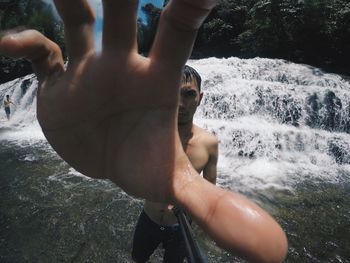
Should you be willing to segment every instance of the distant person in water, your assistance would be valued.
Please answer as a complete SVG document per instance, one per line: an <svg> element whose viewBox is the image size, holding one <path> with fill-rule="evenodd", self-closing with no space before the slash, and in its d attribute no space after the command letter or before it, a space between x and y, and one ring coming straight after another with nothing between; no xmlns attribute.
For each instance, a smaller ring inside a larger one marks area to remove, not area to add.
<svg viewBox="0 0 350 263"><path fill-rule="evenodd" d="M10 108L10 104L13 104L14 105L12 101L10 99L9 95L6 95L6 99L4 101L4 107L7 119L10 120L11 111Z"/></svg>
<svg viewBox="0 0 350 263"><path fill-rule="evenodd" d="M178 129L182 145L185 152L193 166L199 174L203 171L203 177L210 182L215 185L216 181L216 168L218 156L218 141L214 135L194 124L193 119L195 112L201 101L203 94L201 91L201 78L197 71L191 67L186 65L183 72L182 80L180 86L180 96L178 118ZM182 236L180 227L169 203L155 202L145 200L144 206L135 229L133 242L132 255L133 260L138 263L147 262L154 251L161 243L165 251L164 254L163 262L170 263L182 263L186 254L185 244Z"/></svg>

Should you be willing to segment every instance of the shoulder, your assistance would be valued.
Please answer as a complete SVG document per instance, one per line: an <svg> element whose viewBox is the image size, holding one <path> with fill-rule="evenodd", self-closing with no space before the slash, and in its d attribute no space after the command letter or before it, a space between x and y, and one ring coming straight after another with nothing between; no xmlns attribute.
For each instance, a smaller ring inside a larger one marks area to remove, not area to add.
<svg viewBox="0 0 350 263"><path fill-rule="evenodd" d="M209 152L215 154L216 151L217 153L217 150L219 142L216 136L207 130L204 129L199 127L196 125L194 125L194 131L200 142L202 144L206 147Z"/></svg>

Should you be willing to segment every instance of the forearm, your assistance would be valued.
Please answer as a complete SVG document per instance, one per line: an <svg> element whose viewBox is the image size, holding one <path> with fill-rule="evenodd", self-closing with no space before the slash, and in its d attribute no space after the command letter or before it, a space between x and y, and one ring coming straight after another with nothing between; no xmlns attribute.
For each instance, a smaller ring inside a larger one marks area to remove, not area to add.
<svg viewBox="0 0 350 263"><path fill-rule="evenodd" d="M191 213L193 217L212 237L220 246L233 253L253 262L282 262L286 254L287 248L287 241L284 232L274 219L263 210L252 202L239 194L226 191L216 187L199 177L200 182L192 183L188 184L178 195L178 201L181 206Z"/></svg>

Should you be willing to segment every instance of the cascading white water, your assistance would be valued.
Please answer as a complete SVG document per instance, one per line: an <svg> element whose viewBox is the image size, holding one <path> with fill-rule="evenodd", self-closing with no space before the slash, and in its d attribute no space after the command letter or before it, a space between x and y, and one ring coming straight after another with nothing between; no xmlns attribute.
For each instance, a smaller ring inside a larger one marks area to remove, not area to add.
<svg viewBox="0 0 350 263"><path fill-rule="evenodd" d="M0 129L2 132L0 138L30 139L43 139L44 137L42 133L36 117L36 104L37 80L33 74L0 85L0 98L1 102L0 111ZM7 119L4 110L4 106L3 102L7 94L14 105L11 104L11 117L9 121Z"/></svg>
<svg viewBox="0 0 350 263"><path fill-rule="evenodd" d="M337 74L325 74L321 70L305 65L300 65L281 60L265 59L240 59L236 58L220 59L210 58L189 61L189 65L194 66L202 76L204 97L202 103L197 112L195 122L216 134L220 141L219 174L219 183L241 191L274 187L292 189L294 184L305 178L322 178L322 180L342 180L339 171L350 171L350 116L349 112L350 96L350 83ZM22 139L44 139L36 118L36 98L37 81L32 75L0 85L0 99L3 100L7 93L14 103L11 120L6 120L2 103L0 109L0 121L1 139L13 138ZM30 80L23 85L25 78ZM23 86L29 86L24 91Z"/></svg>
<svg viewBox="0 0 350 263"><path fill-rule="evenodd" d="M221 59L210 58L201 60L192 61L188 63L198 70L204 81L202 88L204 93L204 97L196 116L196 121L199 125L207 128L217 135L220 141L219 173L224 178L221 183L230 183L229 187L237 190L274 187L292 189L294 184L304 179L319 179L333 181L342 180L340 171L350 171L350 137L349 132L350 114L349 110L350 98L350 83L340 76L335 74L325 74L320 70L311 66L295 64L282 60L277 60L257 58L247 60L235 58Z"/></svg>

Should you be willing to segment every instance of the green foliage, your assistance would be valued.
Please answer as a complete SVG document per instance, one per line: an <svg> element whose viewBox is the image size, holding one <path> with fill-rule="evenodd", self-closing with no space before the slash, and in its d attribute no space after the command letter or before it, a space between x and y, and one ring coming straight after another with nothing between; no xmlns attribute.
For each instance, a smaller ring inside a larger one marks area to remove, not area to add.
<svg viewBox="0 0 350 263"><path fill-rule="evenodd" d="M288 59L297 62L312 64L350 75L350 64L348 60L350 56L350 2L345 0L222 0L207 18L203 26L199 31L191 58L199 58L211 56L222 57L234 56L245 57L252 57L256 56ZM1 30L20 26L30 28L35 28L57 43L64 51L63 28L62 23L55 19L48 5L39 0L12 0L6 5L0 5L0 24ZM138 21L138 44L140 53L148 54L154 39L158 22L160 17L161 9L155 7L151 4L146 4L142 9L147 18L147 24ZM5 67L4 71L11 71L12 60ZM23 63L18 70L23 71ZM5 65L1 62L6 58L1 58L0 64ZM3 82L3 73L0 78Z"/></svg>
<svg viewBox="0 0 350 263"><path fill-rule="evenodd" d="M219 57L226 56L238 55L239 49L237 42L237 36L243 31L244 23L245 23L248 9L247 5L243 4L246 1L223 0L218 5L211 13L206 20L203 26L199 31L193 54L194 57L217 56Z"/></svg>
<svg viewBox="0 0 350 263"><path fill-rule="evenodd" d="M199 58L211 56L222 57L234 56L245 57L252 57L256 56L287 59L297 62L312 64L350 75L350 64L348 60L350 56L350 2L346 0L260 0L256 1L250 0L221 0L217 6L208 17L199 31L191 58ZM147 25L139 24L139 45L141 53L147 53L151 46L159 18L160 10L155 8L151 5L146 8L143 9L149 19Z"/></svg>
<svg viewBox="0 0 350 263"><path fill-rule="evenodd" d="M224 39L229 37L230 35L229 33L233 30L233 26L225 23L226 22L219 18L215 18L204 25L204 33L203 33L207 41L210 43L218 42L220 39L224 38Z"/></svg>

